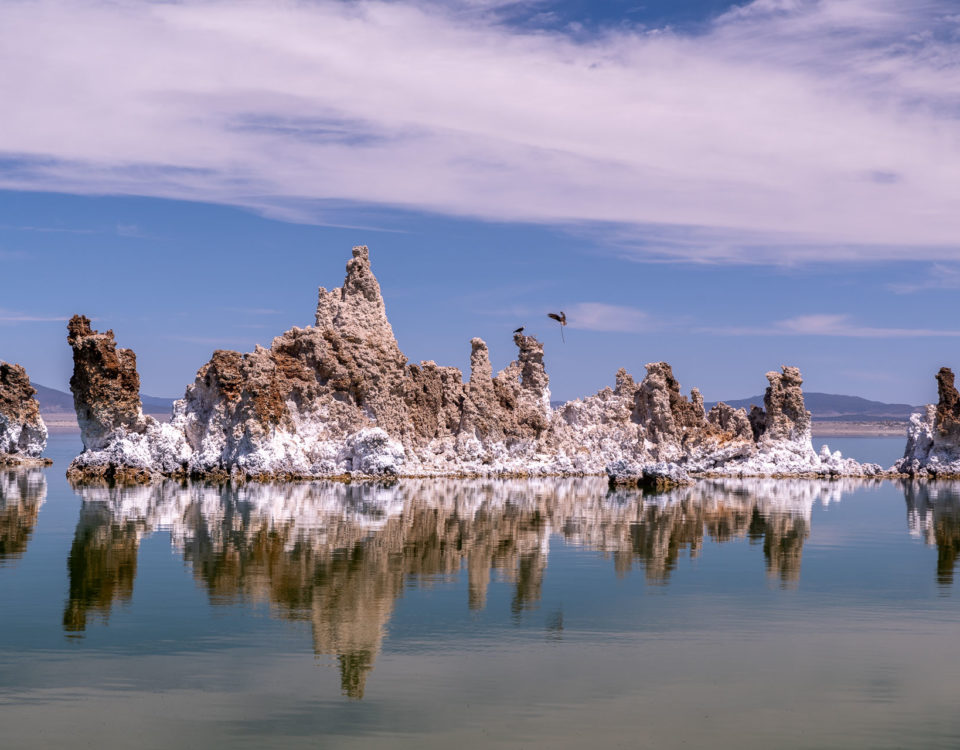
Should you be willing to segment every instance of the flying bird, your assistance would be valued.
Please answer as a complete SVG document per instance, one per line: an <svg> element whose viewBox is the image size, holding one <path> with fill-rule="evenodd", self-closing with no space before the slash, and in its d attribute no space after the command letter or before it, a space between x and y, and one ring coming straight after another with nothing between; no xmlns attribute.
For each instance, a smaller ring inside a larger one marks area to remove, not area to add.
<svg viewBox="0 0 960 750"><path fill-rule="evenodd" d="M565 339L563 329L567 324L567 319L565 314L562 310L559 314L555 313L547 313L548 317L560 323L562 340L565 344Z"/></svg>
<svg viewBox="0 0 960 750"><path fill-rule="evenodd" d="M523 326L521 326L513 331L514 334L519 334L523 332L525 327Z"/></svg>

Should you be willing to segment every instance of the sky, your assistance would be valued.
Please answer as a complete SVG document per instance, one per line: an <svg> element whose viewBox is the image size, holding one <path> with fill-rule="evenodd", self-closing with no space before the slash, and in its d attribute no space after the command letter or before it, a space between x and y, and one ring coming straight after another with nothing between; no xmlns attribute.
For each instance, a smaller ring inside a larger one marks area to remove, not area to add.
<svg viewBox="0 0 960 750"><path fill-rule="evenodd" d="M352 245L368 244L399 344L412 363L427 359L468 369L471 336L487 339L495 368L514 358L511 331L521 324L543 341L554 399L575 399L610 384L621 365L640 378L647 362L668 360L685 390L697 386L708 400L744 398L763 392L766 371L794 363L804 372L806 389L918 404L936 400L935 371L960 362L960 1L837 0L500 2L496 0L252 1L6 0L0 14L0 359L22 363L35 382L65 390L71 369L64 321L81 312L136 351L144 393L178 397L216 347L249 350L290 328L312 323L318 286L340 286ZM545 313L567 312L566 342Z"/></svg>

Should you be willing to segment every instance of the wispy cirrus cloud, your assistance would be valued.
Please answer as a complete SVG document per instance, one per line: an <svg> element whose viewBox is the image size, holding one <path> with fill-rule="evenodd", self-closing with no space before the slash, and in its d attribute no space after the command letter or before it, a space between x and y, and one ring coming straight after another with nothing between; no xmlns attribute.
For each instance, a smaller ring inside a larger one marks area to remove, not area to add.
<svg viewBox="0 0 960 750"><path fill-rule="evenodd" d="M634 238L627 251L635 255L726 263L898 259L946 260L959 258L960 217L955 198L960 166L960 23L951 0L758 0L732 10L694 34L665 29L623 29L574 34L509 24L511 3L479 1L454 4L385 1L286 3L201 0L154 4L121 0L25 0L0 5L0 97L14 103L0 122L0 188L160 196L246 206L288 220L349 223L350 207L382 206L488 219L616 228Z"/></svg>
<svg viewBox="0 0 960 750"><path fill-rule="evenodd" d="M960 267L938 263L929 268L925 277L914 281L905 281L892 283L888 285L891 290L899 294L907 294L930 290L939 290L960 289Z"/></svg>
<svg viewBox="0 0 960 750"><path fill-rule="evenodd" d="M254 345L252 339L227 336L202 336L171 334L168 334L163 337L169 340L201 345L207 345L219 348L231 348L246 351L252 349Z"/></svg>
<svg viewBox="0 0 960 750"><path fill-rule="evenodd" d="M0 324L34 323L55 322L62 322L68 320L68 316L59 315L29 313L0 309Z"/></svg>
<svg viewBox="0 0 960 750"><path fill-rule="evenodd" d="M277 315L285 313L281 310L272 308L254 307L225 307L226 311L240 314L255 315Z"/></svg>
<svg viewBox="0 0 960 750"><path fill-rule="evenodd" d="M748 326L708 327L700 328L700 332L729 336L825 336L836 337L871 338L960 337L960 330L915 328L876 327L859 324L848 315L820 314L810 314L777 321L765 326Z"/></svg>
<svg viewBox="0 0 960 750"><path fill-rule="evenodd" d="M0 224L0 230L9 230L29 232L48 233L90 234L95 234L100 233L100 230L80 228L75 228L52 226L41 226L19 225ZM0 168L0 173L2 173L2 168Z"/></svg>

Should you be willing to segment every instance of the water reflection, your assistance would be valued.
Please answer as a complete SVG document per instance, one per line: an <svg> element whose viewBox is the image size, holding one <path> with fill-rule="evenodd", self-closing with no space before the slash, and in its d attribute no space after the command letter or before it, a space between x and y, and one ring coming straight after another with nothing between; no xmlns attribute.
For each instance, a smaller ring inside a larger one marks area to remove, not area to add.
<svg viewBox="0 0 960 750"><path fill-rule="evenodd" d="M69 584L69 596L63 617L64 629L68 632L81 632L86 628L88 616L93 615L106 622L114 600L128 601L132 598L134 582L136 576L139 541L146 528L144 521L136 518L116 516L106 503L83 503L80 516L68 560Z"/></svg>
<svg viewBox="0 0 960 750"><path fill-rule="evenodd" d="M23 556L36 525L40 508L43 504L47 494L47 484L43 470L39 468L13 468L0 470L0 566L8 565Z"/></svg>
<svg viewBox="0 0 960 750"><path fill-rule="evenodd" d="M908 524L911 534L921 537L929 545L936 545L938 554L936 577L941 586L950 586L953 582L957 559L960 554L960 483L951 481L904 482Z"/></svg>
<svg viewBox="0 0 960 750"><path fill-rule="evenodd" d="M338 656L343 692L359 699L378 655L395 603L406 585L423 585L467 571L467 607L484 609L492 575L513 587L511 608L516 616L539 604L551 539L609 554L619 576L638 564L650 582L666 585L682 554L697 556L707 538L720 543L743 538L762 546L769 576L788 586L799 580L802 547L809 534L811 507L836 501L855 483L771 480L716 480L656 496L626 490L609 492L603 479L584 478L569 480L408 480L389 485L318 482L234 487L172 482L133 488L79 487L83 502L69 562L70 592L63 623L68 632L83 631L91 613L105 620L113 602L132 597L140 539L156 530L165 530L214 605L245 601L269 603L279 617L310 622L315 653ZM562 633L562 613L551 616L551 631Z"/></svg>

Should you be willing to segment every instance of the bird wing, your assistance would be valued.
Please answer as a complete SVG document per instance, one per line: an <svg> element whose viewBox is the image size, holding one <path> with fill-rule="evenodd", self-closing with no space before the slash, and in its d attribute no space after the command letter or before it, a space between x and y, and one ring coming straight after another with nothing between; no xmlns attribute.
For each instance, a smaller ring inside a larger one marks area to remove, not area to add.
<svg viewBox="0 0 960 750"><path fill-rule="evenodd" d="M559 315L555 313L548 313L547 316L552 319L562 323L564 322L564 319Z"/></svg>

